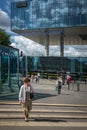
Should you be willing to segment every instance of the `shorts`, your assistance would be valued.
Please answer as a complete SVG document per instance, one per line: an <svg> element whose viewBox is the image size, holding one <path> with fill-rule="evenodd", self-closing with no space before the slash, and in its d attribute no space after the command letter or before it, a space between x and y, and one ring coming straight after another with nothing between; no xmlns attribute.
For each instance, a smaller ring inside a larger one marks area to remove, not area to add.
<svg viewBox="0 0 87 130"><path fill-rule="evenodd" d="M26 102L22 104L24 110L30 111L32 108L32 100L31 99Z"/></svg>

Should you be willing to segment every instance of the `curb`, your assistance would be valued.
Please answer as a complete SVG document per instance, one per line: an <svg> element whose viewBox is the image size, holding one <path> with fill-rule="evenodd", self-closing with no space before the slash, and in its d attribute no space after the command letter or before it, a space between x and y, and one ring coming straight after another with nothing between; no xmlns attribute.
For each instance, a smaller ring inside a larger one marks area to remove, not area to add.
<svg viewBox="0 0 87 130"><path fill-rule="evenodd" d="M61 116L59 115L57 116L56 115L54 116L54 115L30 115L30 119L87 119L87 116ZM24 116L23 115L10 115L10 114L9 115L8 114L6 115L6 114L5 115L2 115L2 118L0 114L0 119L24 119ZM8 116L7 116L8 115Z"/></svg>
<svg viewBox="0 0 87 130"><path fill-rule="evenodd" d="M78 113L83 114L87 114L87 112L85 111L78 111L70 110L72 111L68 110L51 110L41 109L43 110L37 109L33 109L32 108L31 113L73 113L80 114ZM24 111L20 109L19 109L0 109L0 112L3 113L20 113Z"/></svg>
<svg viewBox="0 0 87 130"><path fill-rule="evenodd" d="M0 121L0 126L9 126L7 127L11 126L15 127L16 126L20 127L24 126L22 127L26 126L29 127L27 126L31 127L30 126L35 128L38 127L45 127L43 126L47 127L51 127L53 130L55 126L56 127L58 128L59 127L67 129L67 128L71 129L71 128L75 129L76 126L77 130L79 126L81 129L87 128L87 122L62 122L58 123L54 122L46 122L46 121L38 123L40 122L38 122L29 120L29 123L27 123L23 121L7 121L3 122L5 121Z"/></svg>
<svg viewBox="0 0 87 130"><path fill-rule="evenodd" d="M75 104L55 104L41 103L33 103L33 106L48 106L61 107L87 107L87 105ZM1 105L19 105L19 103L17 102L13 102L15 101L11 102L5 102L1 101L0 104Z"/></svg>

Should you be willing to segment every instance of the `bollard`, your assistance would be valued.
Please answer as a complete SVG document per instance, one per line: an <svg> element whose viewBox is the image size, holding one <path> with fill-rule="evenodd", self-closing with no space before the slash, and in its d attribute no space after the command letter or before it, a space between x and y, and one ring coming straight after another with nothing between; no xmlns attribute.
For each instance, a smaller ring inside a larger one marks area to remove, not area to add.
<svg viewBox="0 0 87 130"><path fill-rule="evenodd" d="M61 89L58 88L58 94L61 94Z"/></svg>
<svg viewBox="0 0 87 130"><path fill-rule="evenodd" d="M68 85L68 90L70 90L70 82Z"/></svg>
<svg viewBox="0 0 87 130"><path fill-rule="evenodd" d="M72 90L74 90L74 81L72 84Z"/></svg>
<svg viewBox="0 0 87 130"><path fill-rule="evenodd" d="M80 89L80 85L81 84L77 83L77 90L79 93Z"/></svg>

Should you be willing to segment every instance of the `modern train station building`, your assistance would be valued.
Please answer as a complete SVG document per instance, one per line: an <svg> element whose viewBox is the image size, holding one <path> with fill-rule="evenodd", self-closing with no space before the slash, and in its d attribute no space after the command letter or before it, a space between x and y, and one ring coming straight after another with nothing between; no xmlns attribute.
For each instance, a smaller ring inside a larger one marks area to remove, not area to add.
<svg viewBox="0 0 87 130"><path fill-rule="evenodd" d="M77 58L72 57L69 59L68 57L64 59L64 45L87 45L87 0L37 0L39 1L33 0L26 0L28 1L17 2L13 2L11 5L11 27L12 31L24 36L44 46L46 50L46 55L49 56L49 45L60 45L60 54L59 61L55 58L49 59L53 61L55 60L54 65L55 63L56 69L54 70L59 70L63 68L62 66L65 64L66 64L64 67L65 70L68 70L74 73L76 72L81 73L87 73L87 68L86 70L87 63L87 59L86 57L82 58L81 57ZM45 67L41 67L39 62L36 64L39 64L39 68L37 67L36 66L37 70L39 70L44 68L48 69ZM68 58L69 64L68 63L66 59ZM53 69L49 67L48 70L51 69L51 70ZM58 61L58 63L55 62ZM43 64L42 61L41 64ZM49 64L50 65L51 61ZM59 65L60 63L60 67Z"/></svg>
<svg viewBox="0 0 87 130"><path fill-rule="evenodd" d="M11 10L12 10L11 17L12 17L11 22L12 31L13 31L26 37L34 41L43 45L45 45L47 52L47 56L49 56L49 45L60 45L60 53L62 57L64 54L64 44L67 45L86 45L87 43L87 0L39 0L38 2L35 0L26 0L28 1L12 3Z"/></svg>

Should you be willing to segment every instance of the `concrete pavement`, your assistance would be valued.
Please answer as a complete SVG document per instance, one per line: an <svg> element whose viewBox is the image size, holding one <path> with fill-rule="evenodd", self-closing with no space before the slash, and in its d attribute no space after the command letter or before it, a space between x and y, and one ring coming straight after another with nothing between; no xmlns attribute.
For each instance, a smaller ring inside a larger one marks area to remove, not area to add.
<svg viewBox="0 0 87 130"><path fill-rule="evenodd" d="M41 79L39 84L33 83L32 84L33 88L34 86L35 94L34 103L43 103L47 104L45 103L54 104L80 104L81 106L81 104L85 105L83 104L87 105L87 100L86 102L87 94L87 84L81 84L80 87L80 92L77 92L77 85L75 84L71 84L70 92L68 89L67 85L64 85L62 88L62 90L61 95L58 95L56 90L55 92L56 81L54 80L48 80L44 79L44 80ZM12 93L8 93L7 95L1 95L0 93L0 100L6 101L10 100L8 101L18 101L18 91L17 93L12 95Z"/></svg>
<svg viewBox="0 0 87 130"><path fill-rule="evenodd" d="M87 86L84 84L83 83L80 89L80 92L77 92L76 86L73 87L73 84L71 87L70 92L65 84L65 86L63 86L61 95L57 95L57 91L55 91L55 80L41 80L39 84L32 83L33 87L34 85L35 94L35 98L33 102L33 108L30 114L30 118L28 123L25 123L21 106L18 103L18 94L16 95L10 95L0 96L0 129L5 130L3 129L11 129L23 129L23 128L27 130L28 128L32 128L32 130L37 128L39 130L49 129L58 130L56 129L62 130L66 130L71 129L69 130L76 129L83 130L87 129ZM4 126L8 126L7 128L6 127Z"/></svg>
<svg viewBox="0 0 87 130"><path fill-rule="evenodd" d="M23 110L22 110L21 106L15 103L9 102L6 103L2 102L2 105L0 102L0 127L3 126L10 126L17 127L15 126L23 127L21 126L30 127L38 127L38 129L46 127L58 127L73 128L71 127L76 128L80 127L83 128L87 128L87 106L81 105L80 104L75 106L75 105L73 106L69 104L70 105L60 104L54 104L56 105L50 104L43 104L42 102L40 106L40 103L35 103L31 112L29 116L29 122L27 123L24 122Z"/></svg>
<svg viewBox="0 0 87 130"><path fill-rule="evenodd" d="M53 127L55 126L51 127L53 126L47 126L49 127L46 126L42 127L44 126L40 127L38 127L36 126L34 127L28 126L27 127L25 126L20 127L22 126L18 127L14 126L16 127L10 126L11 127L7 126L9 127L6 126L5 127L1 127L0 126L1 130L12 130L10 129L15 130L20 130L18 129L23 130L30 130L28 129L37 130L87 130L87 128L83 127L57 127L59 126Z"/></svg>

